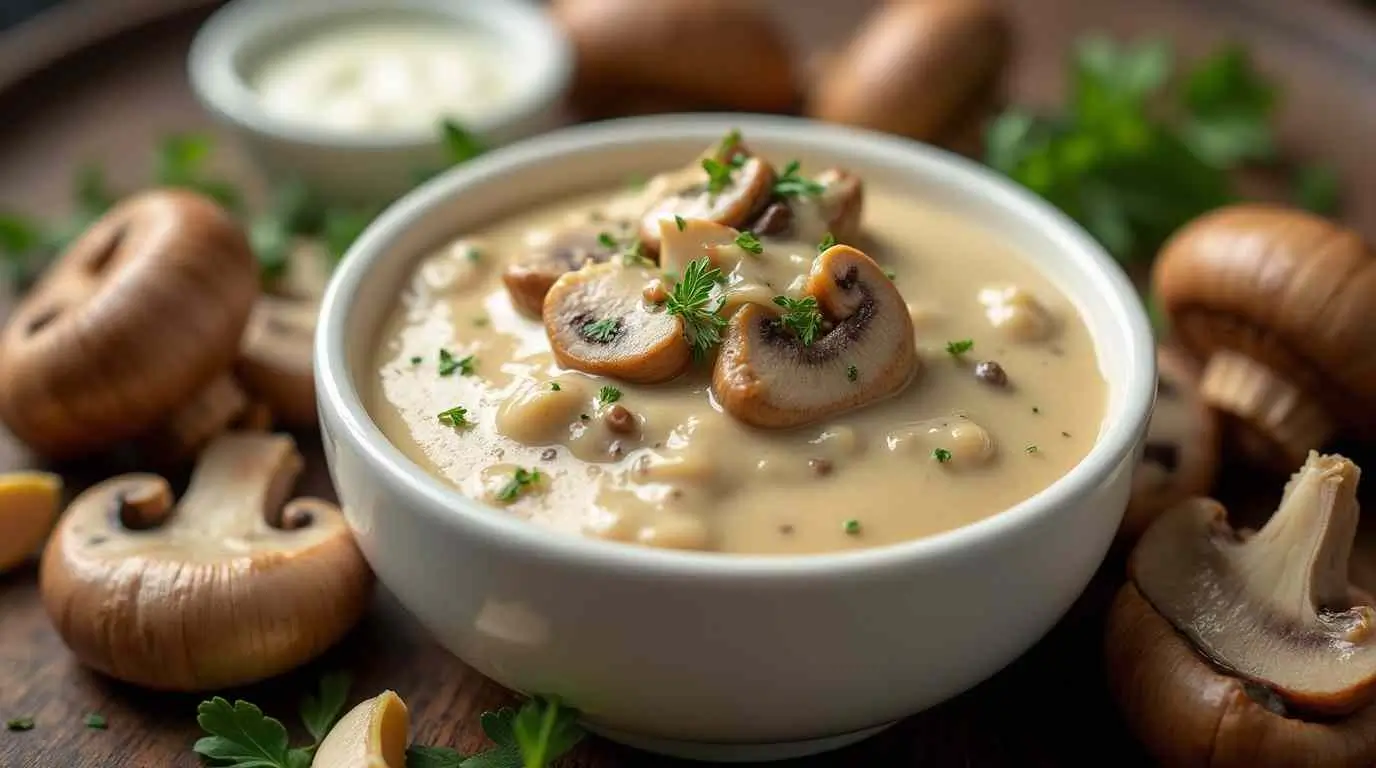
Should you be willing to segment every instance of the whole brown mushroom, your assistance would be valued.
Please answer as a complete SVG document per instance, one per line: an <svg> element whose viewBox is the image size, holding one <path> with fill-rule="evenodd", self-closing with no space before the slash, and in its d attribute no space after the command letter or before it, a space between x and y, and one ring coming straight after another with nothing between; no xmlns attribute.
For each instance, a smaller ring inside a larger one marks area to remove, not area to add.
<svg viewBox="0 0 1376 768"><path fill-rule="evenodd" d="M884 4L867 19L844 51L829 59L809 97L808 114L822 120L865 127L969 151L969 138L1002 103L1003 78L1011 57L1012 37L1010 25L999 6L989 0L911 0Z"/></svg>
<svg viewBox="0 0 1376 768"><path fill-rule="evenodd" d="M186 191L156 190L127 199L101 218L55 262L13 312L0 339L0 417L20 441L49 458L73 458L146 433L185 407L197 414L222 411L224 379L236 355L241 334L258 291L257 265L244 234L229 216L208 199Z"/></svg>
<svg viewBox="0 0 1376 768"><path fill-rule="evenodd" d="M1356 232L1311 214L1274 205L1239 204L1210 213L1187 225L1166 244L1154 266L1154 289L1179 344L1204 364L1201 391L1206 402L1227 416L1232 433L1246 453L1280 472L1301 462L1309 450L1323 447L1341 430L1360 435L1376 434L1376 301L1376 253Z"/></svg>
<svg viewBox="0 0 1376 768"><path fill-rule="evenodd" d="M1373 608L1348 584L1348 559L1357 525L1357 466L1341 456L1313 454L1290 480L1277 511L1255 535L1232 530L1222 507L1210 499L1192 499L1168 511L1147 530L1130 558L1130 583L1121 589L1110 610L1105 643L1110 686L1133 732L1163 764L1239 768L1324 765L1339 768L1376 765L1376 641Z"/></svg>
<svg viewBox="0 0 1376 768"><path fill-rule="evenodd" d="M571 100L586 113L596 116L648 111L676 111L711 108L751 112L787 111L798 99L791 55L782 32L767 12L753 3L729 0L555 0L552 11L572 40L576 53L575 81Z"/></svg>
<svg viewBox="0 0 1376 768"><path fill-rule="evenodd" d="M315 302L263 295L256 303L242 340L240 356L235 368L236 377L244 389L259 403L266 406L276 422L288 428L311 428L317 425L312 347L318 309Z"/></svg>
<svg viewBox="0 0 1376 768"><path fill-rule="evenodd" d="M72 501L47 546L41 563L40 590L44 604L60 636L82 663L118 679L157 690L209 690L250 683L292 669L326 650L357 622L368 602L373 579L337 506L316 498L287 499L303 462L290 436L263 434L230 434L217 437L202 453L186 494L175 504L168 482L154 474L129 474L103 481Z"/></svg>
<svg viewBox="0 0 1376 768"><path fill-rule="evenodd" d="M1172 346L1162 346L1157 349L1158 383L1156 398L1142 457L1134 473L1131 496L1119 533L1120 541L1133 542L1165 510L1189 498L1209 495L1218 471L1220 452L1218 418L1199 393L1199 367L1190 357Z"/></svg>

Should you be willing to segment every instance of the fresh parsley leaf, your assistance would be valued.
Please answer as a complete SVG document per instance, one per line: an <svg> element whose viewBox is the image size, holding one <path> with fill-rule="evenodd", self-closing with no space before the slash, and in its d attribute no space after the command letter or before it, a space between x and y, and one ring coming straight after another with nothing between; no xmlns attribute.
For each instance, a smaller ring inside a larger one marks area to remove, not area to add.
<svg viewBox="0 0 1376 768"><path fill-rule="evenodd" d="M606 385L600 388L598 396L598 400L601 405L608 405L618 402L622 397L622 391L614 386Z"/></svg>
<svg viewBox="0 0 1376 768"><path fill-rule="evenodd" d="M249 224L248 235L251 247L257 259L260 273L265 280L279 279L286 271L295 241L292 233L280 217L269 214L253 218Z"/></svg>
<svg viewBox="0 0 1376 768"><path fill-rule="evenodd" d="M229 763L240 768L296 768L300 765L299 758L293 758L289 749L287 731L281 722L265 715L257 706L240 699L232 705L225 699L217 696L198 705L197 723L208 735L196 741L193 747L194 752L208 759Z"/></svg>
<svg viewBox="0 0 1376 768"><path fill-rule="evenodd" d="M35 726L34 718L29 716L24 716L7 720L6 727L7 731L19 732L32 730Z"/></svg>
<svg viewBox="0 0 1376 768"><path fill-rule="evenodd" d="M1276 150L1271 121L1277 102L1277 89L1255 70L1247 50L1239 45L1228 45L1198 62L1185 77L1181 98L1187 117L1183 127L1183 136L1196 154L1217 167L1226 168L1245 162L1272 159Z"/></svg>
<svg viewBox="0 0 1376 768"><path fill-rule="evenodd" d="M858 377L858 367L852 364L847 366L847 370L846 373L848 381L853 382L857 381Z"/></svg>
<svg viewBox="0 0 1376 768"><path fill-rule="evenodd" d="M686 221L681 215L674 215L674 220L678 231L683 232L686 228Z"/></svg>
<svg viewBox="0 0 1376 768"><path fill-rule="evenodd" d="M739 247L743 250L751 254L756 255L763 253L764 247L762 243L754 233L748 230L739 233L734 242Z"/></svg>
<svg viewBox="0 0 1376 768"><path fill-rule="evenodd" d="M950 461L952 457L952 453L948 450L943 448L935 448L932 452L932 458L939 463L946 463Z"/></svg>
<svg viewBox="0 0 1376 768"><path fill-rule="evenodd" d="M562 388L559 382L550 382L549 387L551 391L561 391Z"/></svg>
<svg viewBox="0 0 1376 768"><path fill-rule="evenodd" d="M416 745L412 745L407 749L405 768L469 768L468 764L463 755L454 749L443 747ZM517 762L512 768L523 768Z"/></svg>
<svg viewBox="0 0 1376 768"><path fill-rule="evenodd" d="M42 225L38 222L18 215L0 213L0 254L7 258L20 256L39 247L42 242Z"/></svg>
<svg viewBox="0 0 1376 768"><path fill-rule="evenodd" d="M843 531L848 535L859 535L862 531L862 525L858 519L848 519L843 524Z"/></svg>
<svg viewBox="0 0 1376 768"><path fill-rule="evenodd" d="M154 182L159 185L185 188L206 195L228 210L235 212L240 211L242 199L238 190L223 180L207 175L205 167L213 152L213 140L209 135L192 133L168 135L160 142L155 154Z"/></svg>
<svg viewBox="0 0 1376 768"><path fill-rule="evenodd" d="M654 266L654 262L644 255L643 246L639 240L632 240L621 252L622 263L626 266L633 266L650 267Z"/></svg>
<svg viewBox="0 0 1376 768"><path fill-rule="evenodd" d="M457 406L440 412L437 416L439 422L448 426L455 427L461 427L468 426L470 423L467 418L467 408L460 406Z"/></svg>
<svg viewBox="0 0 1376 768"><path fill-rule="evenodd" d="M837 241L831 232L826 232L817 245L816 249L819 254L824 252L837 244Z"/></svg>
<svg viewBox="0 0 1376 768"><path fill-rule="evenodd" d="M342 259L350 248L375 217L375 212L371 210L337 207L331 207L324 212L320 235L328 252L336 262Z"/></svg>
<svg viewBox="0 0 1376 768"><path fill-rule="evenodd" d="M1309 211L1321 215L1332 215L1338 212L1341 200L1338 175L1330 166L1312 165L1300 168L1297 172L1294 182L1293 196L1296 204Z"/></svg>
<svg viewBox="0 0 1376 768"><path fill-rule="evenodd" d="M576 710L562 706L557 698L532 697L523 704L511 722L511 729L526 768L547 768L550 763L576 746L584 737L584 732L577 722L578 714Z"/></svg>
<svg viewBox="0 0 1376 768"><path fill-rule="evenodd" d="M1040 449L1037 445L1033 444L1029 444L1024 448L1024 452L1028 454L1034 454L1038 453Z"/></svg>
<svg viewBox="0 0 1376 768"><path fill-rule="evenodd" d="M701 164L708 177L707 190L711 195L719 194L733 183L733 170L731 166L713 158L704 158Z"/></svg>
<svg viewBox="0 0 1376 768"><path fill-rule="evenodd" d="M684 269L683 277L670 290L665 303L666 312L681 317L684 324L685 332L695 357L700 359L720 344L722 330L727 322L717 314L721 302L713 294L714 287L724 279L720 271L705 256L691 261Z"/></svg>
<svg viewBox="0 0 1376 768"><path fill-rule="evenodd" d="M736 152L742 141L742 132L738 129L731 129L720 141L716 150L715 155L720 159L728 162L736 156Z"/></svg>
<svg viewBox="0 0 1376 768"><path fill-rule="evenodd" d="M774 183L773 190L776 195L787 198L792 197L818 196L825 191L825 186L801 174L799 161L795 160L789 162Z"/></svg>
<svg viewBox="0 0 1376 768"><path fill-rule="evenodd" d="M613 342L620 334L622 330L622 320L618 317L609 317L588 322L584 324L581 330L581 335L590 341L604 344Z"/></svg>
<svg viewBox="0 0 1376 768"><path fill-rule="evenodd" d="M78 171L72 188L78 213L91 221L105 213L118 202L118 195L110 189L103 168L95 164L85 164Z"/></svg>
<svg viewBox="0 0 1376 768"><path fill-rule="evenodd" d="M954 357L959 357L971 351L974 346L973 340L969 339L962 339L964 340L948 341L945 348L948 354Z"/></svg>
<svg viewBox="0 0 1376 768"><path fill-rule="evenodd" d="M497 500L503 502L510 502L515 500L524 493L530 490L542 480L542 473L537 469L529 470L517 467L514 471L510 480L500 489L496 495Z"/></svg>
<svg viewBox="0 0 1376 768"><path fill-rule="evenodd" d="M108 727L108 721L104 716L98 713L88 713L83 719L83 723L87 728L95 730L106 730Z"/></svg>
<svg viewBox="0 0 1376 768"><path fill-rule="evenodd" d="M597 239L600 244L609 250L615 251L620 249L620 245L616 239L611 233L603 231L598 234Z"/></svg>
<svg viewBox="0 0 1376 768"><path fill-rule="evenodd" d="M773 303L784 310L779 322L794 334L804 346L811 346L821 328L823 320L816 297L808 296L797 299L781 295L774 297Z"/></svg>
<svg viewBox="0 0 1376 768"><path fill-rule="evenodd" d="M456 357L449 350L441 348L438 353L438 372L440 376L445 377L450 376L457 372L463 376L469 376L475 373L476 358L473 354L460 358Z"/></svg>
<svg viewBox="0 0 1376 768"><path fill-rule="evenodd" d="M446 154L446 158L451 165L457 165L468 161L484 153L487 147L473 134L456 121L452 119L445 119L441 121L440 130Z"/></svg>

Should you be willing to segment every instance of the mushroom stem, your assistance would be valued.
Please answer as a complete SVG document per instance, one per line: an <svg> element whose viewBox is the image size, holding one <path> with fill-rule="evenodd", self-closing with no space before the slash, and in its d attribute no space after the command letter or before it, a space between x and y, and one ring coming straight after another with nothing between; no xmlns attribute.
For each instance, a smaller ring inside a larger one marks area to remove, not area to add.
<svg viewBox="0 0 1376 768"><path fill-rule="evenodd" d="M300 516L295 510L283 510L304 461L288 441L267 442L256 440L215 440L198 460L198 476L181 500L180 507L198 510L195 524L208 536L219 536L226 526L242 527L242 516L235 511L248 505L261 512L266 523L275 528L295 529L302 526L295 522Z"/></svg>
<svg viewBox="0 0 1376 768"><path fill-rule="evenodd" d="M1293 466L1303 461L1308 451L1321 447L1335 434L1335 424L1323 405L1279 372L1249 356L1232 351L1218 350L1211 356L1205 368L1201 384L1201 394L1211 406L1234 417L1242 427L1241 439L1248 444L1249 451L1268 457L1276 466Z"/></svg>
<svg viewBox="0 0 1376 768"><path fill-rule="evenodd" d="M192 400L176 410L150 433L141 438L141 446L155 461L171 463L191 458L209 441L228 428L249 406L248 397L231 375L225 374L217 377L195 395Z"/></svg>

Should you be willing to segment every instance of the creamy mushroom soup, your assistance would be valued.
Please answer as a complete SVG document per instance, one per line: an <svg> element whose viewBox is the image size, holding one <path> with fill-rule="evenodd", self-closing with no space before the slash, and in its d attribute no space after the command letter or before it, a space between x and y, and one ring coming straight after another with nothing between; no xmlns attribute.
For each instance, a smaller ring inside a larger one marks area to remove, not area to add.
<svg viewBox="0 0 1376 768"><path fill-rule="evenodd" d="M1091 338L1070 302L999 236L910 195L864 185L843 169L801 169L784 158L756 157L730 136L700 159L636 188L615 189L530 210L461 237L424 260L404 290L376 353L371 412L389 438L416 462L470 496L531 522L568 533L659 547L742 553L811 553L869 547L943 532L996 514L1045 488L1082 459L1098 435L1106 397Z"/></svg>

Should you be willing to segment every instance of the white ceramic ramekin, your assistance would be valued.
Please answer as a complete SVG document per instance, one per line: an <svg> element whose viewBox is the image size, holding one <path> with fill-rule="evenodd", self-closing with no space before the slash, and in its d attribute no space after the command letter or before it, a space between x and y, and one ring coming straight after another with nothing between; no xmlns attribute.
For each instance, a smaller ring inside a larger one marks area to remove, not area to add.
<svg viewBox="0 0 1376 768"><path fill-rule="evenodd" d="M794 755L838 746L968 689L1035 644L1079 595L1106 553L1125 506L1131 474L1152 405L1155 384L1154 343L1142 305L1125 275L1093 240L1062 214L1008 181L970 161L908 140L788 118L669 116L618 121L567 129L503 149L453 171L406 196L377 219L346 256L324 300L314 352L324 440L335 483L362 549L381 579L445 646L484 674L516 690L559 695L585 712L589 725L614 738L653 750L708 759L756 759ZM667 551L551 533L462 496L408 460L375 426L359 392L368 390L370 354L405 277L419 256L447 239L524 208L676 165L734 127L765 155L844 165L873 184L899 189L966 216L1016 245L1066 293L1087 320L1110 396L1096 447L1073 471L1036 496L990 519L930 538L844 554L774 557Z"/></svg>
<svg viewBox="0 0 1376 768"><path fill-rule="evenodd" d="M572 48L544 8L528 0L232 0L207 19L191 45L188 62L191 85L202 106L239 136L268 176L304 179L323 198L344 201L386 202L413 187L421 170L444 167L446 158L438 127L409 134L362 136L303 126L277 118L263 109L248 82L248 74L265 53L326 24L368 15L419 14L446 17L497 39L518 68L512 72L513 94L507 105L480 120L466 121L464 126L492 146L546 131L563 121L561 103L572 73Z"/></svg>

